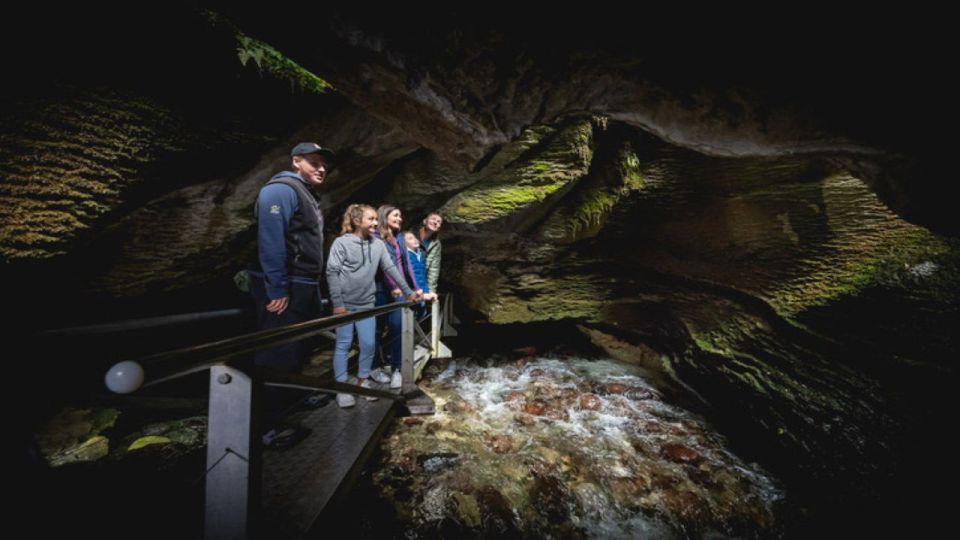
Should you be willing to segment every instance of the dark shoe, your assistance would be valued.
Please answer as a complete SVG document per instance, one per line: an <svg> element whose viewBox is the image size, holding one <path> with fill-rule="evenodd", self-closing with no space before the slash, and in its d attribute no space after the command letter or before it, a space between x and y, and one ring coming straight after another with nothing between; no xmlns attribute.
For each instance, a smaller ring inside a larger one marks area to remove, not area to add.
<svg viewBox="0 0 960 540"><path fill-rule="evenodd" d="M296 408L297 411L313 410L321 408L327 405L334 397L330 394L319 392L308 396L299 403Z"/></svg>
<svg viewBox="0 0 960 540"><path fill-rule="evenodd" d="M265 449L270 450L284 450L292 447L304 439L311 433L310 429L300 426L282 426L270 430L262 436L262 441Z"/></svg>

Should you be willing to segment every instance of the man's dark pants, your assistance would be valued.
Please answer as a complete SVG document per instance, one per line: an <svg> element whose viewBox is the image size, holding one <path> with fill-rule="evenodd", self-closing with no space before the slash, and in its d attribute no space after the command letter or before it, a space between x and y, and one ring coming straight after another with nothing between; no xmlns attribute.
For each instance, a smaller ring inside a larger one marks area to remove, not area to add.
<svg viewBox="0 0 960 540"><path fill-rule="evenodd" d="M321 292L318 283L311 284L296 282L291 283L289 303L287 309L279 315L267 311L266 306L269 301L265 289L263 279L259 277L252 277L250 285L250 293L256 306L259 330L277 328L317 318L322 316ZM299 371L306 362L313 339L309 338L257 351L254 357L254 365L291 373ZM301 392L284 392L280 389L267 386L263 397L265 425L269 428L282 420L285 410L294 402L303 397Z"/></svg>

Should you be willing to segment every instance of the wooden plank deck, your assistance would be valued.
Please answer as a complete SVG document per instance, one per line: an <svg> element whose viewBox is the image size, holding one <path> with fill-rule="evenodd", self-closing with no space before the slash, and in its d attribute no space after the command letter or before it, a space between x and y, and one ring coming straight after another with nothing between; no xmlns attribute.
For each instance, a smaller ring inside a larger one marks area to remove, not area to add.
<svg viewBox="0 0 960 540"><path fill-rule="evenodd" d="M427 414L433 414L433 402L413 385L404 384L403 392L414 398L409 409L404 403L385 399L369 401L357 395L355 407L342 409L337 406L332 393L324 407L288 414L287 421L300 424L312 430L310 436L288 450L263 452L262 517L260 526L266 538L301 538L321 524L316 522L327 506L351 487L384 433L398 414ZM316 354L312 362L311 374L320 377L331 377L330 350ZM429 349L417 346L415 361L419 368L417 374L429 360ZM400 389L391 390L388 385L373 384L375 389L400 394ZM354 355L349 362L348 372L356 374L356 359Z"/></svg>
<svg viewBox="0 0 960 540"><path fill-rule="evenodd" d="M397 409L396 402L384 399L373 401L358 398L355 407L340 409L332 399L322 408L299 413L289 417L312 430L311 435L288 450L265 452L263 463L262 509L264 531L272 538L299 538L309 532L328 503L353 483L380 438L395 417Z"/></svg>

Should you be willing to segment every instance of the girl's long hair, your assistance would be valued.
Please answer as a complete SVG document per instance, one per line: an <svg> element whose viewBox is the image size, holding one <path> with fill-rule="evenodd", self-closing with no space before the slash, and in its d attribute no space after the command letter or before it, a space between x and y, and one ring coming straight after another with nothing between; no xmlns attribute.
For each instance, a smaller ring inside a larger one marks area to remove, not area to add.
<svg viewBox="0 0 960 540"><path fill-rule="evenodd" d="M382 240L391 242L393 244L397 243L396 242L393 231L387 223L387 216L395 210L399 208L389 204L384 204L377 209L378 219L378 226L381 237Z"/></svg>
<svg viewBox="0 0 960 540"><path fill-rule="evenodd" d="M364 204L350 204L344 212L340 235L355 233L359 229L364 213L368 210L374 210L371 206Z"/></svg>

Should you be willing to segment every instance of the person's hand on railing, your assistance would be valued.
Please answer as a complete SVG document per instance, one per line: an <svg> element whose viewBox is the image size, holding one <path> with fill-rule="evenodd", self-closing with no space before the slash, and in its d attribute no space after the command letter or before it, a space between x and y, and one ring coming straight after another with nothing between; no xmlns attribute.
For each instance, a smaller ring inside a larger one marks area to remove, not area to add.
<svg viewBox="0 0 960 540"><path fill-rule="evenodd" d="M344 307L334 307L332 312L334 316L335 315L343 314L347 313L347 309Z"/></svg>
<svg viewBox="0 0 960 540"><path fill-rule="evenodd" d="M437 295L438 294L430 292L432 293L424 293L422 297L424 301L431 302L437 299Z"/></svg>
<svg viewBox="0 0 960 540"><path fill-rule="evenodd" d="M398 298L402 296L402 292L400 288L397 288L393 290L392 289L391 294L393 298Z"/></svg>
<svg viewBox="0 0 960 540"><path fill-rule="evenodd" d="M266 305L266 309L268 312L275 313L279 316L285 311L288 306L289 302L289 296L284 296L284 297L273 299Z"/></svg>
<svg viewBox="0 0 960 540"><path fill-rule="evenodd" d="M411 294L411 295L407 297L407 301L416 302L420 302L423 298L423 294L422 290L418 289Z"/></svg>

